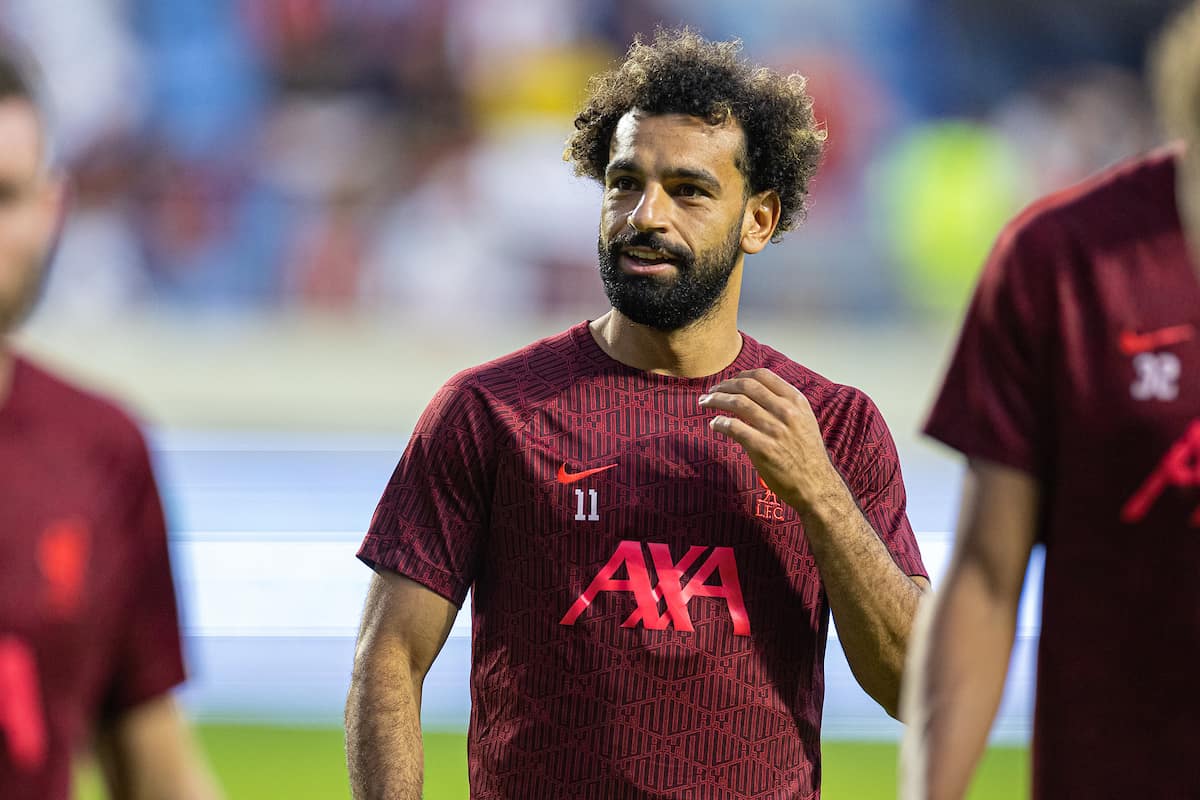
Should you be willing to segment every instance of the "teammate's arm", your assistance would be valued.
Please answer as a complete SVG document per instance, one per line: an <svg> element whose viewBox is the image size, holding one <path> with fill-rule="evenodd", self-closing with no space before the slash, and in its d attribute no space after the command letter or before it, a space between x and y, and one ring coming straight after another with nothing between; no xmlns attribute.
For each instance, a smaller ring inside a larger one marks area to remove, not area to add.
<svg viewBox="0 0 1200 800"><path fill-rule="evenodd" d="M370 585L360 631L345 716L348 766L354 800L421 800L423 777L423 751L420 722L421 694L424 678L447 638L458 609L453 603L416 582L385 569L378 570Z"/></svg>
<svg viewBox="0 0 1200 800"><path fill-rule="evenodd" d="M167 693L131 708L99 731L96 752L112 800L216 800L220 795L199 754L182 714L171 694Z"/></svg>
<svg viewBox="0 0 1200 800"><path fill-rule="evenodd" d="M919 602L928 582L922 577L909 577L898 567L887 548L863 514L829 457L816 419L808 401L798 389L768 370L759 368L722 383L700 400L702 406L728 413L711 420L713 430L738 442L747 452L760 476L777 495L801 515L849 664L861 686L892 716L898 716L901 680L909 637Z"/></svg>
<svg viewBox="0 0 1200 800"><path fill-rule="evenodd" d="M905 689L905 713L909 723L904 737L902 790L905 800L948 800L964 797L1000 701L1015 632L1022 585L1035 535L1039 494L1035 480L1027 473L982 460L969 461L955 548L945 584L921 612Z"/></svg>
<svg viewBox="0 0 1200 800"><path fill-rule="evenodd" d="M95 749L113 800L211 800L220 796L195 744L188 725L170 690L184 679L179 626L165 520L145 441L130 423L126 467L119 484L129 505L122 527L132 541L127 579L137 590L136 599L121 616L122 629L113 633L117 640Z"/></svg>

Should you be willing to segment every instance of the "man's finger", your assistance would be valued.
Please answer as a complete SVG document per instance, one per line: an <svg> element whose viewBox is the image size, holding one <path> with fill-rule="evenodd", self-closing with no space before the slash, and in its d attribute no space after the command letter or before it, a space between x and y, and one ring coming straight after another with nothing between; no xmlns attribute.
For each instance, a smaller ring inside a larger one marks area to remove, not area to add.
<svg viewBox="0 0 1200 800"><path fill-rule="evenodd" d="M800 390L767 368L758 368L740 373L737 378L750 378L760 383L776 395L783 398L792 399L799 395L803 396Z"/></svg>
<svg viewBox="0 0 1200 800"><path fill-rule="evenodd" d="M763 453L770 440L767 436L742 420L735 417L719 416L709 421L710 428L715 432L726 436L741 445L752 457L756 454Z"/></svg>
<svg viewBox="0 0 1200 800"><path fill-rule="evenodd" d="M784 412L784 406L779 395L774 392L756 378L750 377L739 377L723 381L712 388L709 393L720 393L740 395L745 395L774 416L778 417Z"/></svg>
<svg viewBox="0 0 1200 800"><path fill-rule="evenodd" d="M772 412L758 404L753 398L746 394L717 391L701 396L699 403L702 408L724 412L741 420L761 431L767 432L778 426L779 422Z"/></svg>

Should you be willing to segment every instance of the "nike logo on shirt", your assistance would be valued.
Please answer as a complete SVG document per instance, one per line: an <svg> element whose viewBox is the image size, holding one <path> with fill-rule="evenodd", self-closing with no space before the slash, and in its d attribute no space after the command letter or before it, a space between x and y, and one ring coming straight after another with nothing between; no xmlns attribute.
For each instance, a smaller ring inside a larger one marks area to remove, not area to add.
<svg viewBox="0 0 1200 800"><path fill-rule="evenodd" d="M617 464L611 464L601 467L584 470L574 473L568 473L566 463L564 463L558 468L556 479L561 484L571 484L596 474L604 472L617 466Z"/></svg>
<svg viewBox="0 0 1200 800"><path fill-rule="evenodd" d="M1132 356L1136 354L1174 345L1190 340L1195 330L1191 324L1183 324L1163 328L1142 334L1137 334L1131 331L1124 331L1120 334L1119 347L1124 354Z"/></svg>

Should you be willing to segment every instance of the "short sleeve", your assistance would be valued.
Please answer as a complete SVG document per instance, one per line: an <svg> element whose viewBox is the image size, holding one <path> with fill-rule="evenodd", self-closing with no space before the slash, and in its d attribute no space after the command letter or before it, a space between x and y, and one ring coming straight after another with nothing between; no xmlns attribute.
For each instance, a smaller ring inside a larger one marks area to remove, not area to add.
<svg viewBox="0 0 1200 800"><path fill-rule="evenodd" d="M484 393L479 388L454 381L442 388L424 412L380 500L366 536L357 555L367 565L396 572L423 585L461 607L477 570L477 556L487 529L494 474L494 426Z"/></svg>
<svg viewBox="0 0 1200 800"><path fill-rule="evenodd" d="M158 490L144 442L138 433L123 489L131 500L125 528L131 542L128 582L131 592L118 636L118 646L104 712L111 718L166 693L186 679L165 521Z"/></svg>
<svg viewBox="0 0 1200 800"><path fill-rule="evenodd" d="M897 565L907 575L928 577L906 510L907 499L899 457L891 434L878 408L864 394L856 393L851 406L851 414L859 418L854 423L855 435L848 445L851 468L846 471L845 479L863 514L884 543Z"/></svg>
<svg viewBox="0 0 1200 800"><path fill-rule="evenodd" d="M981 275L942 385L924 429L925 433L970 457L983 458L1036 475L1045 467L1043 401L1049 389L1046 347L1050 338L1047 329L1053 316L1045 278L1051 271L1046 224L1036 217L1033 222L1018 220L1001 236Z"/></svg>

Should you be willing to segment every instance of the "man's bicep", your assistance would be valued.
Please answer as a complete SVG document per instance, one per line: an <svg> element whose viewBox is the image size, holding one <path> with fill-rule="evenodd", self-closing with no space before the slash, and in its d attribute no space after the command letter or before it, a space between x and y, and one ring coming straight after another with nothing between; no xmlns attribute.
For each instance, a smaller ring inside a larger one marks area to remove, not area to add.
<svg viewBox="0 0 1200 800"><path fill-rule="evenodd" d="M1037 481L1027 472L982 459L970 459L966 472L951 572L969 569L980 576L987 591L996 600L1016 605L1019 599L1031 550L1036 538L1038 519L1039 491Z"/></svg>
<svg viewBox="0 0 1200 800"><path fill-rule="evenodd" d="M423 677L442 648L459 610L454 603L418 582L392 571L380 568L376 570L368 591L358 645L358 659L368 655L406 658L414 674Z"/></svg>

